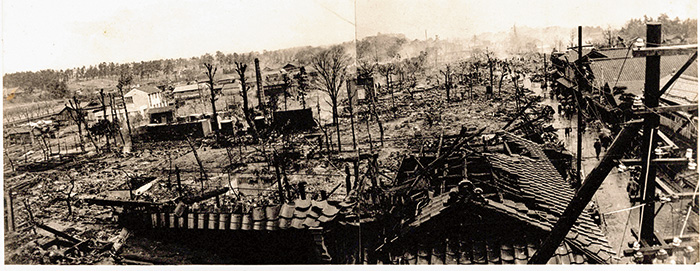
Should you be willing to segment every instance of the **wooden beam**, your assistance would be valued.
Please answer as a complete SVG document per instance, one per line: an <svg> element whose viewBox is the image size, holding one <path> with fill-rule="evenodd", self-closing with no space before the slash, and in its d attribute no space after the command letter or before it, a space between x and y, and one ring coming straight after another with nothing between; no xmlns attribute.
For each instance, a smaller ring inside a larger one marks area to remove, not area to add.
<svg viewBox="0 0 700 271"><path fill-rule="evenodd" d="M660 246L646 247L642 247L639 251L644 255L653 255L657 252L662 248L668 251L671 251L676 247L671 244L671 245ZM682 248L689 246L698 247L698 243L696 242L682 242L680 246ZM624 256L633 256L636 252L635 250L630 248L631 249L625 249L623 252Z"/></svg>
<svg viewBox="0 0 700 271"><path fill-rule="evenodd" d="M617 161L622 158L625 150L629 148L633 137L641 127L641 123L634 123L634 124L624 127L622 131L618 134L608 151L598 164L587 176L581 187L577 192L561 216L557 221L548 237L545 240L541 247L528 262L528 264L546 264L559 246L576 221L588 204L611 170L617 165Z"/></svg>
<svg viewBox="0 0 700 271"><path fill-rule="evenodd" d="M34 224L37 226L37 227L47 231L57 236L65 239L69 241L77 244L82 242L82 240L76 238L61 231L54 229L53 228L38 222Z"/></svg>
<svg viewBox="0 0 700 271"><path fill-rule="evenodd" d="M680 55L690 54L696 52L697 52L698 46L697 44L690 44L688 45L664 46L654 47L650 47L637 49L633 49L632 53L633 57L661 56Z"/></svg>
<svg viewBox="0 0 700 271"><path fill-rule="evenodd" d="M688 193L676 193L671 196L677 197L680 199L691 199L700 196L700 193L686 192Z"/></svg>
<svg viewBox="0 0 700 271"><path fill-rule="evenodd" d="M686 158L657 158L650 161L654 164L678 164L687 163L690 161ZM621 159L619 162L624 164L627 165L641 165L641 159Z"/></svg>
<svg viewBox="0 0 700 271"><path fill-rule="evenodd" d="M154 206L161 205L161 203L155 202L142 201L134 200L127 200L107 199L91 197L84 197L80 199L89 204L93 204L103 206L122 206L141 207Z"/></svg>
<svg viewBox="0 0 700 271"><path fill-rule="evenodd" d="M664 106L654 107L656 108L643 109L635 110L634 113L637 114L660 113L670 112L681 111L687 111L698 110L698 104L686 104L682 105Z"/></svg>
<svg viewBox="0 0 700 271"><path fill-rule="evenodd" d="M678 147L671 139L662 132L661 131L657 131L657 134L662 141L663 141L669 146L673 149L677 149Z"/></svg>

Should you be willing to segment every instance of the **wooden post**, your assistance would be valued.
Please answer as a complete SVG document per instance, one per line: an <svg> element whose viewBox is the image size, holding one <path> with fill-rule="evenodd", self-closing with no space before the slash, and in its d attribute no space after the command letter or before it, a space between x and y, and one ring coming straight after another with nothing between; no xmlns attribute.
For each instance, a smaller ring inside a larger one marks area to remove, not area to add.
<svg viewBox="0 0 700 271"><path fill-rule="evenodd" d="M585 79L579 78L578 87L578 93L574 93L578 107L577 110L577 149L576 172L576 181L575 188L578 189L581 185L582 180L581 177L582 150L583 118L582 109L580 103L581 102L578 98L582 92L581 81ZM578 61L582 61L582 26L578 26ZM579 74L580 77L584 76L583 74ZM576 65L576 63L573 64Z"/></svg>
<svg viewBox="0 0 700 271"><path fill-rule="evenodd" d="M349 166L346 163L345 170L346 177L345 179L346 195L350 195L349 194L352 189L351 182L351 178Z"/></svg>
<svg viewBox="0 0 700 271"><path fill-rule="evenodd" d="M554 226L551 232L539 249L528 262L528 264L546 264L564 239L569 231L588 204L610 171L617 165L616 161L622 158L625 150L630 147L631 140L637 133L641 125L639 122L634 122L624 128L618 135L605 155L594 169L587 175L586 180L577 192Z"/></svg>
<svg viewBox="0 0 700 271"><path fill-rule="evenodd" d="M4 148L4 152L11 166L12 172L16 171L15 170L14 164L12 160L7 152L6 148L5 150Z"/></svg>
<svg viewBox="0 0 700 271"><path fill-rule="evenodd" d="M177 186L177 191L179 196L182 196L183 191L182 188L181 184L180 171L178 166L175 166L175 170Z"/></svg>
<svg viewBox="0 0 700 271"><path fill-rule="evenodd" d="M544 53L543 55L544 65L543 80L542 91L543 89L543 94L544 96L544 92L547 88L547 60L546 53Z"/></svg>
<svg viewBox="0 0 700 271"><path fill-rule="evenodd" d="M261 72L258 58L254 58L254 62L256 77L256 82L258 101L258 106L259 106L263 116L266 124L268 122L267 117L266 108L264 102L263 95L264 97L264 92L262 84ZM320 114L319 117L320 119Z"/></svg>
<svg viewBox="0 0 700 271"><path fill-rule="evenodd" d="M104 93L104 89L100 89L100 95L102 108L103 114L103 118L106 122L107 121L106 108L105 98ZM105 136L107 150L108 152L112 149L110 148L109 135L109 129L104 130Z"/></svg>
<svg viewBox="0 0 700 271"><path fill-rule="evenodd" d="M121 131L121 125L119 123L117 113L117 109L115 106L115 102L114 97L112 93L111 92L109 96L110 98L110 104L112 117L112 121L114 125L115 125L119 124L118 126L119 128L118 130L122 145L125 145L125 143L122 132ZM115 141L115 146L116 144L116 139Z"/></svg>
<svg viewBox="0 0 700 271"><path fill-rule="evenodd" d="M279 165L279 159L276 153L273 156L274 163L276 176L277 178L279 195L280 199L280 203L284 203L285 201L284 190L282 182L280 170Z"/></svg>
<svg viewBox="0 0 700 271"><path fill-rule="evenodd" d="M655 213L654 202L656 187L656 167L651 164L651 160L655 158L654 151L657 143L656 134L656 129L659 124L660 117L656 114L652 113L647 113L644 117L643 143L642 150L642 174L639 181L643 181L641 194L644 205L641 212L641 239L645 240L651 245L654 238L654 219ZM661 57L657 55L646 56L644 104L647 108L653 108L659 105L660 58ZM661 42L661 24L652 22L647 23L647 47L657 47Z"/></svg>
<svg viewBox="0 0 700 271"><path fill-rule="evenodd" d="M8 190L5 194L5 207L7 214L5 222L5 230L8 231L13 231L15 230L14 219L14 208L12 191Z"/></svg>
<svg viewBox="0 0 700 271"><path fill-rule="evenodd" d="M355 132L354 120L353 111L353 99L354 95L353 95L351 90L350 83L351 79L346 81L346 86L348 98L349 105L348 107L350 115L351 124L352 136L353 150L357 149L356 137Z"/></svg>
<svg viewBox="0 0 700 271"><path fill-rule="evenodd" d="M358 159L354 161L353 162L353 166L355 181L355 185L354 183L353 188L358 189L360 184L359 169L359 156Z"/></svg>
<svg viewBox="0 0 700 271"><path fill-rule="evenodd" d="M168 153L168 158L169 164L168 177L166 186L167 190L171 190L171 184L172 166L172 161L171 156L169 151Z"/></svg>

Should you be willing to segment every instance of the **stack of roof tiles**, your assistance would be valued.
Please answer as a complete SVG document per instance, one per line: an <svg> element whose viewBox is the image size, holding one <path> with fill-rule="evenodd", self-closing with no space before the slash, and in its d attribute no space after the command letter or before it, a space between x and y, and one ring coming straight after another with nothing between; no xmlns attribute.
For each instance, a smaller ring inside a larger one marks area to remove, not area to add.
<svg viewBox="0 0 700 271"><path fill-rule="evenodd" d="M335 220L346 209L351 207L352 203L325 200L321 201L296 199L293 203L287 203L269 206L254 207L252 211L244 214L234 213L200 212L194 211L178 217L174 211L168 212L152 212L148 214L147 227L154 228L204 229L223 230L262 230L311 229L320 227L324 223Z"/></svg>

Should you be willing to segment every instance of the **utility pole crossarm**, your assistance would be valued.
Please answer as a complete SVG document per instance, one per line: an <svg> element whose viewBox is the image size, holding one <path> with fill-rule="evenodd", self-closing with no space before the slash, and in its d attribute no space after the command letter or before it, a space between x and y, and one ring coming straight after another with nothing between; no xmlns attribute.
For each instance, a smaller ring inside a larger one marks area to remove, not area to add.
<svg viewBox="0 0 700 271"><path fill-rule="evenodd" d="M668 112L683 111L689 111L698 110L698 104L684 104L684 105L662 106L637 110L634 111L635 114L662 113Z"/></svg>
<svg viewBox="0 0 700 271"><path fill-rule="evenodd" d="M671 46L667 46L651 47L651 45L657 45L655 44L649 44L647 48L643 48L637 49L632 52L633 57L661 56L678 55L689 54L695 52L697 52L698 46L697 44L681 45Z"/></svg>
<svg viewBox="0 0 700 271"><path fill-rule="evenodd" d="M641 127L641 123L635 122L623 128L612 144L609 150L594 169L587 176L581 187L576 193L572 200L554 226L550 234L545 240L538 250L529 261L528 264L546 264L564 239L569 231L588 204L608 174L617 164L617 160L621 159L625 151L629 148L633 138Z"/></svg>

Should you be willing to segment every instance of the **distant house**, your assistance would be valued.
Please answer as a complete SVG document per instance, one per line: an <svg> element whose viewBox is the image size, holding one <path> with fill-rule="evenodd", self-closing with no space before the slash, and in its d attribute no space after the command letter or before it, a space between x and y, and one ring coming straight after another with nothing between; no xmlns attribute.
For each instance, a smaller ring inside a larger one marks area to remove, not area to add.
<svg viewBox="0 0 700 271"><path fill-rule="evenodd" d="M155 108L164 107L168 105L163 95L162 90L152 86L139 86L141 87L136 87L124 95L125 100L126 104L127 112L133 112L138 111L141 115L145 115L146 111L150 108Z"/></svg>
<svg viewBox="0 0 700 271"><path fill-rule="evenodd" d="M174 106L167 106L165 107L148 108L147 112L149 116L149 123L153 124L157 124L168 123L173 122L175 117L174 114L175 110Z"/></svg>
<svg viewBox="0 0 700 271"><path fill-rule="evenodd" d="M19 127L7 128L4 133L5 141L11 144L34 144L34 137L31 132L32 128L28 126L17 126Z"/></svg>
<svg viewBox="0 0 700 271"><path fill-rule="evenodd" d="M173 97L177 100L183 100L196 99L200 98L201 95L200 84L190 84L188 85L176 86L173 91Z"/></svg>
<svg viewBox="0 0 700 271"><path fill-rule="evenodd" d="M95 112L101 109L101 104L95 100L90 102L81 102L78 107L85 115L85 119L88 121L94 121L99 119L99 117L95 115ZM73 121L71 114L77 110L77 109L70 105L72 104L67 103L62 110L57 113L53 115L52 119L60 122L64 122Z"/></svg>
<svg viewBox="0 0 700 271"><path fill-rule="evenodd" d="M301 68L293 65L294 64L290 64L292 63L288 64L281 68L283 73L294 74L298 73L300 69Z"/></svg>

